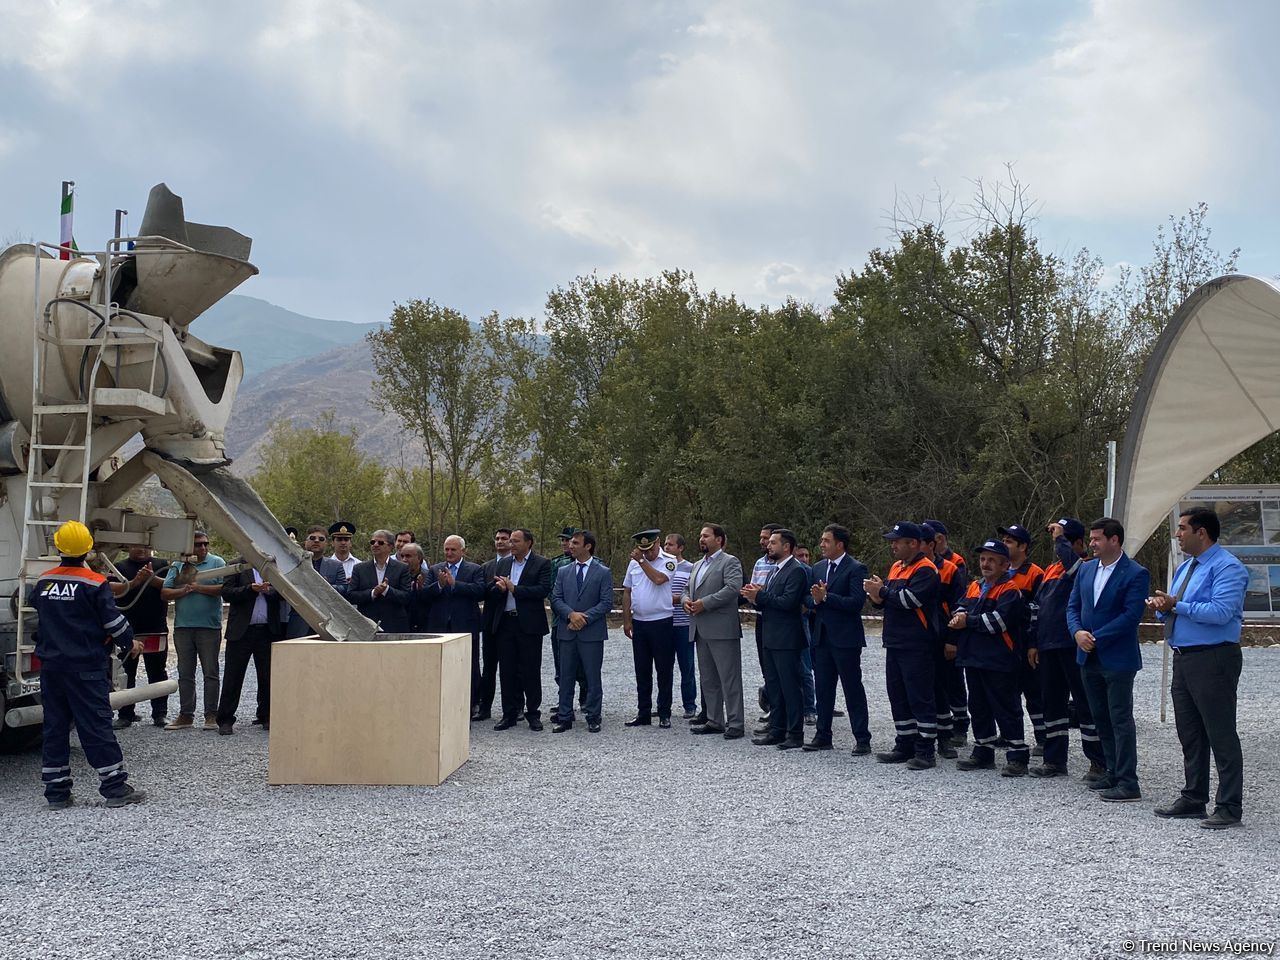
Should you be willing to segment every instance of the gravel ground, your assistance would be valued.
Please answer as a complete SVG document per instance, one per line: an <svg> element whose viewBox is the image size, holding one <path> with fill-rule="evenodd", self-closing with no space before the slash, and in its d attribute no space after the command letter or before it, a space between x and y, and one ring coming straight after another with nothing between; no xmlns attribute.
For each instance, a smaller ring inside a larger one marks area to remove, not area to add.
<svg viewBox="0 0 1280 960"><path fill-rule="evenodd" d="M1159 650L1148 646L1137 690L1142 804L1104 805L1085 790L1073 730L1072 779L1009 781L993 773L958 773L951 761L919 774L850 756L851 736L837 718L837 751L809 755L690 735L678 718L672 730L624 728L635 707L628 643L614 630L606 654L605 731L591 736L582 723L563 735L472 724L472 759L441 788L267 788L267 734L247 725L230 739L198 730L167 733L141 723L120 736L136 784L152 794L148 804L112 811L95 804L82 754L72 751L81 806L57 814L41 809L38 755L0 758L1 841L8 854L0 868L0 954L13 957L314 958L370 956L531 957L1107 957L1124 955L1124 941L1277 939L1280 900L1277 879L1280 723L1272 707L1280 680L1280 649L1246 649L1239 722L1246 756L1245 829L1215 833L1151 815L1182 783L1174 725L1158 723ZM886 747L892 731L883 684L883 650L873 645L865 663L876 746ZM759 683L758 671L748 667L747 689Z"/></svg>

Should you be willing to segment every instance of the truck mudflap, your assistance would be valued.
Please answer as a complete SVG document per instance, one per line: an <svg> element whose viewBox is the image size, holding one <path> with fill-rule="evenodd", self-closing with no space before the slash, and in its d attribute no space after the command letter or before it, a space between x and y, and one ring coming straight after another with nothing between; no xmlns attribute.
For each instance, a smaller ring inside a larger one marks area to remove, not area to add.
<svg viewBox="0 0 1280 960"><path fill-rule="evenodd" d="M293 542L250 485L223 466L201 471L197 474L149 449L140 453L146 465L187 510L206 520L214 531L230 542L322 637L336 641L370 641L377 632L377 624L363 616L307 563L308 554Z"/></svg>

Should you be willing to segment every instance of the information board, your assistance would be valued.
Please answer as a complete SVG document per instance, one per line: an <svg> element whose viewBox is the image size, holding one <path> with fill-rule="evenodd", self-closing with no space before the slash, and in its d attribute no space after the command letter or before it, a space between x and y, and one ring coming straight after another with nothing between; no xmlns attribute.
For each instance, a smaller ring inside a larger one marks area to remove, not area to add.
<svg viewBox="0 0 1280 960"><path fill-rule="evenodd" d="M1245 618L1255 620L1280 619L1280 484L1257 487L1206 486L1194 489L1183 498L1171 516L1170 537L1176 528L1179 513L1193 506L1205 506L1217 513L1221 526L1220 544L1239 558L1249 571L1249 580L1245 600ZM1177 563L1183 559L1174 539Z"/></svg>

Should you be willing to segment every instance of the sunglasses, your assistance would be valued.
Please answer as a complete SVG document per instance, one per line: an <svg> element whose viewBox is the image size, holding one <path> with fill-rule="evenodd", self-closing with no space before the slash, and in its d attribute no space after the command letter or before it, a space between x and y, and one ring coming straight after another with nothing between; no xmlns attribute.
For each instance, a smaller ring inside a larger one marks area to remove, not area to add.
<svg viewBox="0 0 1280 960"><path fill-rule="evenodd" d="M323 541L327 538L323 535L308 535L306 538L307 541Z"/></svg>
<svg viewBox="0 0 1280 960"><path fill-rule="evenodd" d="M368 542L370 546L379 545L388 545L391 543L389 541L381 539L372 539Z"/></svg>
<svg viewBox="0 0 1280 960"><path fill-rule="evenodd" d="M205 542L198 542L194 544L194 549L209 549L209 543Z"/></svg>

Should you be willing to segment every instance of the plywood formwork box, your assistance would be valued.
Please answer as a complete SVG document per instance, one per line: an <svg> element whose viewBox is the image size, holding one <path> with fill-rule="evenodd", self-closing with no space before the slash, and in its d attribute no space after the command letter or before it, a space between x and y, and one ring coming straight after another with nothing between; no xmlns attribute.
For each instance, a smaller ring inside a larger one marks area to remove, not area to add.
<svg viewBox="0 0 1280 960"><path fill-rule="evenodd" d="M438 785L468 759L471 667L471 635L389 634L368 642L332 642L313 637L277 642L272 651L269 784L301 784Z"/></svg>

